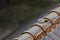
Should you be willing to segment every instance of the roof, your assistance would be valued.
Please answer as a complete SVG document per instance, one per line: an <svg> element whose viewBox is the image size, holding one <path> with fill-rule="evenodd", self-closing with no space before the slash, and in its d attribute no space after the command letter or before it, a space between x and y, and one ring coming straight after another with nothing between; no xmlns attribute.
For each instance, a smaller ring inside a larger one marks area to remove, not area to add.
<svg viewBox="0 0 60 40"><path fill-rule="evenodd" d="M53 31L43 38L43 40L60 40L60 24L58 24L56 28L53 30L55 31Z"/></svg>

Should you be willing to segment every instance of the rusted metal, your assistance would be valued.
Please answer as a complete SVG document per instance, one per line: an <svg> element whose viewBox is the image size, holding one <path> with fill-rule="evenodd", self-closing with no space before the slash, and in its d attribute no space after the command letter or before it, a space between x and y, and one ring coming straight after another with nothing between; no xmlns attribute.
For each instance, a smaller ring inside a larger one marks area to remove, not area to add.
<svg viewBox="0 0 60 40"><path fill-rule="evenodd" d="M34 40L33 36L29 33L26 33L17 38L12 39L14 40Z"/></svg>
<svg viewBox="0 0 60 40"><path fill-rule="evenodd" d="M39 34L43 32L41 28L40 27L35 25L36 26L34 26L27 31L24 32L29 32L34 35L35 39L38 35Z"/></svg>
<svg viewBox="0 0 60 40"><path fill-rule="evenodd" d="M51 21L52 24L56 24L58 22L56 22L60 17L57 13L53 12L49 12L51 13L47 16L45 16L45 19L49 19L47 20Z"/></svg>
<svg viewBox="0 0 60 40"><path fill-rule="evenodd" d="M24 31L23 35L25 34L30 34L31 36L30 37L34 38L30 40L35 40L36 38L39 34L42 34L43 31L42 30L39 26L34 26L28 30L30 30ZM17 40L21 40L19 39L21 37L17 38ZM25 39L22 39L22 40L25 40ZM40 35L42 37L42 35ZM29 37L28 35L27 37ZM29 40L28 38L27 40ZM21 35L21 36L23 36ZM32 35L33 35L33 36ZM24 36L23 37L24 37ZM26 36L25 36L26 37ZM15 39L14 39L15 40Z"/></svg>
<svg viewBox="0 0 60 40"><path fill-rule="evenodd" d="M60 4L58 7L52 10L50 10L50 12L54 12L58 14L59 16L60 14Z"/></svg>
<svg viewBox="0 0 60 40"><path fill-rule="evenodd" d="M52 32L56 28L57 23L60 21L60 6L58 6L57 8L54 9L49 11L49 14L47 16L45 16L44 17L38 20L38 22L31 25L33 27L26 31L24 31L24 33L22 33L22 35L20 37L14 38L13 40L42 40L42 38L43 38L48 35L52 37L52 39L56 39L56 38L59 38L57 36L55 36L56 33L54 31L53 33L49 33ZM54 35L55 36L55 38L53 37L52 36ZM53 34L53 35L51 35L51 34ZM50 35L49 35L50 34Z"/></svg>

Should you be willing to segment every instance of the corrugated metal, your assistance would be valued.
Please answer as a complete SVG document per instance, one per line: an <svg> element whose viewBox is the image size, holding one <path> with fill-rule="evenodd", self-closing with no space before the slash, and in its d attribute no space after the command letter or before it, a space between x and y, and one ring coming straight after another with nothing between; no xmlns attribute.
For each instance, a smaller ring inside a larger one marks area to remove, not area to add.
<svg viewBox="0 0 60 40"><path fill-rule="evenodd" d="M53 32L52 32L45 37L44 36L43 40L60 40L60 23L59 26L56 27Z"/></svg>

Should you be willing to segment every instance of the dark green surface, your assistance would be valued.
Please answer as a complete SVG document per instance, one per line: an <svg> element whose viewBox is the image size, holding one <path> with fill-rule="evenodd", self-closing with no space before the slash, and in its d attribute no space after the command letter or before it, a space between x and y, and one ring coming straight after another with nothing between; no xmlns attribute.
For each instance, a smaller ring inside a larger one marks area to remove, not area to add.
<svg viewBox="0 0 60 40"><path fill-rule="evenodd" d="M20 4L18 1L16 2L17 1L13 2L15 0L11 1L9 1L13 3L9 3L8 8L4 8L6 9L0 11L0 26L1 28L10 29L14 29L12 28L16 29L13 27L15 27L19 28L17 26L21 25L33 18L39 14L41 14L39 13L43 11L48 7L52 5L52 4L57 2L58 1L60 0L24 0L21 2L20 0ZM15 4L14 5L14 3L15 3Z"/></svg>
<svg viewBox="0 0 60 40"><path fill-rule="evenodd" d="M18 0L8 0L8 1L5 1L3 2L3 0L2 0L2 2L1 2L1 0L0 0L0 3L1 5L0 5L0 8L1 10L0 10L0 37L1 39L4 38L5 36L13 32L13 31L15 31L21 28L21 27L23 28L21 25L23 25L25 23L28 22L30 19L32 19L41 13L41 12L45 11L47 9L47 7L49 7L52 6L52 4L53 4L59 1L59 0L22 0L22 1L20 0L19 2ZM2 3L2 4L1 4ZM25 28L25 27L24 28Z"/></svg>

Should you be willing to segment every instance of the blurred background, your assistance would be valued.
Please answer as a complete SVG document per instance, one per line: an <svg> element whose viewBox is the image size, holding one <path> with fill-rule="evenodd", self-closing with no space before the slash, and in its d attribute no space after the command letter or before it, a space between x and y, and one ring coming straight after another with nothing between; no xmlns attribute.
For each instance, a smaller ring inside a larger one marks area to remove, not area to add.
<svg viewBox="0 0 60 40"><path fill-rule="evenodd" d="M3 35L7 36L4 34L8 34L16 30L21 28L21 24L22 26L24 24L38 15L42 12L46 10L46 8L47 8L53 4L59 1L60 0L0 0L0 39L2 36Z"/></svg>

